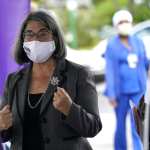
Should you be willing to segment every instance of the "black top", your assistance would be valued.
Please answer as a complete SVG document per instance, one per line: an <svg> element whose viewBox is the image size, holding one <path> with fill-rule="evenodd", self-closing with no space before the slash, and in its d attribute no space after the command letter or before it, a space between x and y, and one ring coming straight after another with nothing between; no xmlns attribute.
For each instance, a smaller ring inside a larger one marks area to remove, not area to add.
<svg viewBox="0 0 150 150"><path fill-rule="evenodd" d="M43 150L41 129L40 126L40 118L39 116L40 112L40 108L41 102L36 108L32 109L29 107L28 100L26 102L24 116L23 133L23 150ZM42 94L29 94L29 99L32 106L34 106L40 98Z"/></svg>

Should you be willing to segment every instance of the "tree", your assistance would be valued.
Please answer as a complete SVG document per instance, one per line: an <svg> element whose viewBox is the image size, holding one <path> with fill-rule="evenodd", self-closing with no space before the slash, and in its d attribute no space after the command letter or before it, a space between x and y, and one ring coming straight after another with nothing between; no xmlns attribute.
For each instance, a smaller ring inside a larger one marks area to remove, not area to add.
<svg viewBox="0 0 150 150"><path fill-rule="evenodd" d="M119 2L118 0L112 0L115 8L117 11L120 7Z"/></svg>
<svg viewBox="0 0 150 150"><path fill-rule="evenodd" d="M134 15L134 7L135 3L134 5L134 0L128 0L128 7L131 13Z"/></svg>
<svg viewBox="0 0 150 150"><path fill-rule="evenodd" d="M78 44L79 48L88 48L92 47L98 43L101 40L99 34L101 30L104 26L111 25L112 23L112 17L115 12L119 9L126 8L130 10L134 17L134 22L136 23L150 18L150 12L148 6L149 0L145 0L145 3L138 5L135 4L133 0L93 0L93 5L89 8L87 9L79 8L76 13L77 15L77 30ZM58 16L61 25L66 37L69 30L69 25L68 12L66 8L54 8L51 6L46 6L50 9L55 11ZM43 5L43 0L33 0L38 3L40 4L38 5Z"/></svg>
<svg viewBox="0 0 150 150"><path fill-rule="evenodd" d="M144 1L146 6L148 7L146 8L150 8L150 1L148 0L146 0Z"/></svg>

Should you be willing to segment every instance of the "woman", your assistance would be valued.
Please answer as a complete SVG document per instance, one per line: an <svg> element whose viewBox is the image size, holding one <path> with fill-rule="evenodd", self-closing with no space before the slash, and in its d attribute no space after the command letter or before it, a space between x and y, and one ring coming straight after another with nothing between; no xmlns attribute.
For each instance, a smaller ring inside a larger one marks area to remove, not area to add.
<svg viewBox="0 0 150 150"><path fill-rule="evenodd" d="M15 53L17 64L22 64L25 66L20 70L11 74L8 77L4 94L4 103L0 113L0 125L1 135L4 141L9 140L11 141L11 149L14 150L59 150L90 150L92 149L85 137L93 137L100 131L102 127L98 109L97 98L97 94L93 80L93 79L89 72L83 67L70 62L65 59L66 51L65 44L59 28L53 18L49 15L43 12L34 12L29 15L22 25L21 32Z"/></svg>
<svg viewBox="0 0 150 150"><path fill-rule="evenodd" d="M110 103L115 109L116 121L116 128L114 144L114 150L127 150L126 133L126 119L128 112L131 112L131 121L133 148L135 150L142 150L143 145L139 136L137 133L134 119L132 110L133 106L137 107L139 104L141 98L144 94L146 89L146 81L147 75L148 61L146 57L145 52L144 46L141 40L136 37L131 35L133 18L130 12L126 10L119 10L114 14L113 19L113 24L118 33L118 34L110 39L107 48L105 55L106 61L106 87L105 94L108 98Z"/></svg>

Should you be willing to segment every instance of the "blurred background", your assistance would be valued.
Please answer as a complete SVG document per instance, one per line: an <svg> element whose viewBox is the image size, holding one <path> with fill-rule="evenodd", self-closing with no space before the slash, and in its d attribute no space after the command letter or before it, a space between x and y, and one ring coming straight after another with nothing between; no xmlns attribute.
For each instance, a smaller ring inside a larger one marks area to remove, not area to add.
<svg viewBox="0 0 150 150"><path fill-rule="evenodd" d="M115 129L115 118L113 110L109 105L107 99L103 96L103 92L105 87L104 75L105 67L105 58L103 57L106 49L108 39L116 33L112 25L112 17L114 13L119 9L127 9L133 14L134 20L134 27L132 33L140 37L144 42L146 49L147 57L150 58L150 47L149 43L150 39L150 0L44 0L33 0L32 3L32 9L44 8L54 12L61 27L64 33L65 38L67 45L67 59L88 67L94 73L96 81L96 85L98 93L99 99L99 108L103 126L102 132L101 132L95 137L89 140L94 150L113 150L113 141ZM130 132L130 128L129 117L127 119L127 133L128 149L133 150Z"/></svg>
<svg viewBox="0 0 150 150"><path fill-rule="evenodd" d="M115 12L120 9L127 9L133 14L134 20L134 26L132 34L139 36L144 42L146 49L146 53L148 58L150 58L150 43L149 45L150 37L150 0L30 0L25 0L28 1L29 9L31 9L27 11L34 10L44 9L51 13L55 16L61 27L64 34L65 39L67 48L67 59L88 67L93 73L95 77L96 85L99 97L99 105L101 120L102 118L103 127L102 131L95 137L89 140L94 150L113 150L113 139L115 128L115 119L113 109L109 105L106 99L102 94L105 86L104 76L105 66L105 60L104 55L106 48L108 39L116 33L112 26L112 17ZM4 62L0 62L0 68L3 68L0 73L1 81L0 85L2 85L4 81L3 75L9 74L10 69L3 73L7 68L3 66ZM130 150L132 150L132 147L130 135L130 128L129 119L127 119L127 126L128 148ZM14 42L15 36L9 48L9 51L14 43ZM20 24L19 23L16 29L16 33L18 33ZM2 19L2 16L6 10L3 10L0 16ZM9 20L9 26L15 22ZM7 57L7 62L6 63L10 65L10 61ZM4 36L1 35L0 39L4 39ZM1 23L1 33L3 29L4 30ZM1 58L4 57L1 50ZM0 45L5 41L1 40ZM11 11L9 17L11 17ZM6 30L4 35L6 36ZM5 4L9 5L10 3Z"/></svg>
<svg viewBox="0 0 150 150"><path fill-rule="evenodd" d="M88 67L92 70L96 78L96 81L103 81L104 79L105 61L103 57L107 44L108 39L115 34L115 30L112 26L112 17L115 11L119 9L127 9L133 14L134 20L134 25L133 33L140 37L144 42L147 51L147 55L150 59L150 47L148 43L150 39L150 21L148 21L150 18L150 0L81 0L31 0L31 9L35 10L38 9L46 9L54 13L62 29L67 45L67 59Z"/></svg>
<svg viewBox="0 0 150 150"><path fill-rule="evenodd" d="M116 10L123 8L126 8L130 10L134 17L134 20L135 24L142 21L149 19L150 15L150 1L148 0L32 0L32 9L44 8L55 12L57 16L62 28L65 35L66 41L70 47L74 48L83 49L89 49L96 45L102 39L110 37L113 33L114 32L111 26L111 20L112 16Z"/></svg>

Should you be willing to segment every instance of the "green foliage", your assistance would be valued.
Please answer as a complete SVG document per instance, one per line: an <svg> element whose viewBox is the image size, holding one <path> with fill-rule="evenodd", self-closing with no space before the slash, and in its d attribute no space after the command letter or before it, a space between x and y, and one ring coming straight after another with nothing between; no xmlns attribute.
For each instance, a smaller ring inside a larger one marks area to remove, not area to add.
<svg viewBox="0 0 150 150"><path fill-rule="evenodd" d="M112 23L112 17L116 10L123 8L126 8L130 10L133 14L134 18L134 22L137 23L141 21L143 21L150 18L150 12L148 7L143 4L139 5L135 5L132 0L92 0L93 4L90 8L86 9L81 8L76 11L76 28L78 39L78 44L79 48L88 48L92 47L97 44L100 40L99 33L102 27L106 25L111 25ZM67 34L69 29L70 29L69 24L69 19L68 10L65 8L55 8L54 10L58 16L61 25L64 33ZM43 0L32 0L35 2L39 3L40 6L43 2ZM52 9L51 5L50 7L49 5L50 9Z"/></svg>
<svg viewBox="0 0 150 150"><path fill-rule="evenodd" d="M41 5L43 2L43 0L31 0L34 2L38 4L39 5Z"/></svg>
<svg viewBox="0 0 150 150"><path fill-rule="evenodd" d="M111 18L114 11L114 7L112 7L112 2L111 4L108 0L106 1L101 1L101 3L97 3L97 5L93 5L90 9L86 9L80 10L78 12L78 18L77 29L78 35L79 41L78 39L79 45L79 47L83 48L88 47L92 47L99 42L100 39L99 34L100 29L105 25L110 24L111 24Z"/></svg>
<svg viewBox="0 0 150 150"><path fill-rule="evenodd" d="M136 5L132 3L131 4L131 0L93 0L93 5L90 9L84 10L79 10L78 15L78 29L79 47L92 47L100 40L99 33L99 32L103 26L112 24L112 17L116 10L121 9L129 9L133 14L134 18L134 22L137 23L141 21L143 21L150 18L150 13L149 8L144 5L145 4L140 5Z"/></svg>
<svg viewBox="0 0 150 150"><path fill-rule="evenodd" d="M138 5L134 7L134 9L133 14L134 12L133 16L134 14L134 19L136 23L142 21L149 19L150 19L150 11L148 7L145 7L145 5Z"/></svg>

